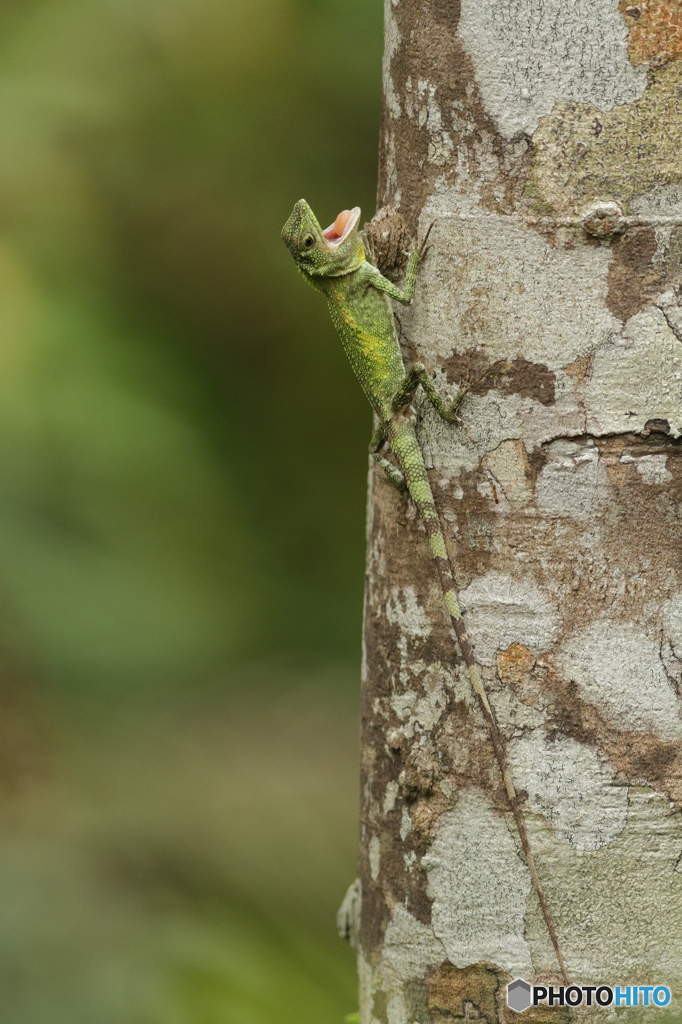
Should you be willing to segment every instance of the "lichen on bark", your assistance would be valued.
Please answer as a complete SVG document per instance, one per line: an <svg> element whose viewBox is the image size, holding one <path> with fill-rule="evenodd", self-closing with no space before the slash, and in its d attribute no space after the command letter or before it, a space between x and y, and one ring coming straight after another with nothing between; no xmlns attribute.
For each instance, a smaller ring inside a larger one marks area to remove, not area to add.
<svg viewBox="0 0 682 1024"><path fill-rule="evenodd" d="M627 211L633 199L654 188L679 183L682 146L682 123L680 119L680 99L682 87L682 59L649 73L649 82L642 98L628 104L617 105L607 112L600 111L591 103L558 102L547 116L540 119L537 131L533 135L533 168L528 180L527 195L531 202L536 201L555 213L575 209L593 196L619 201Z"/></svg>

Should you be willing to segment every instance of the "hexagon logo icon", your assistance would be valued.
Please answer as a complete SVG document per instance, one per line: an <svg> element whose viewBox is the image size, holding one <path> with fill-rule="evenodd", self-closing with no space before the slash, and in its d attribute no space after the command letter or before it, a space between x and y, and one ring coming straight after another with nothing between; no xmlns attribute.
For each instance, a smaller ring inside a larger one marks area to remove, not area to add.
<svg viewBox="0 0 682 1024"><path fill-rule="evenodd" d="M531 1006L531 985L521 979L516 979L507 986L507 1006L516 1012L523 1012Z"/></svg>

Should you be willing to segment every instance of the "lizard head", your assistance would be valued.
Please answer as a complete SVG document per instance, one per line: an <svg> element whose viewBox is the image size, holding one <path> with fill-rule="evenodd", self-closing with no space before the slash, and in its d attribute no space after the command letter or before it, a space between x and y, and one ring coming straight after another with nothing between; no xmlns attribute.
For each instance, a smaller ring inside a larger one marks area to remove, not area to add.
<svg viewBox="0 0 682 1024"><path fill-rule="evenodd" d="M298 200L282 231L282 237L300 269L309 275L338 276L355 270L365 260L365 253L357 233L360 215L359 206L349 211L342 211L328 228L322 230L312 210L305 200Z"/></svg>

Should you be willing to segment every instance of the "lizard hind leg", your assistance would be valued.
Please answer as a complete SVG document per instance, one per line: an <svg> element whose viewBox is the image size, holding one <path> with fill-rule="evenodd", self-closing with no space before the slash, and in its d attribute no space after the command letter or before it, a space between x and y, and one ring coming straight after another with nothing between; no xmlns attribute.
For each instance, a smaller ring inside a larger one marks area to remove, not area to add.
<svg viewBox="0 0 682 1024"><path fill-rule="evenodd" d="M384 472L388 480L401 492L405 492L407 488L406 480L402 472L386 458L377 453L372 453L375 460Z"/></svg>
<svg viewBox="0 0 682 1024"><path fill-rule="evenodd" d="M472 382L461 387L454 399L449 403L442 397L422 363L416 362L407 370L404 378L394 395L391 403L393 411L403 410L409 407L420 384L428 400L438 415L446 422L463 424L458 412L459 406L470 391L485 380L495 378L508 370L511 364L504 360L500 360L492 365L482 374Z"/></svg>
<svg viewBox="0 0 682 1024"><path fill-rule="evenodd" d="M406 409L411 403L417 388L421 386L427 398L439 416L448 423L461 422L457 410L466 392L458 394L452 403L447 403L440 394L422 363L416 362L407 370L404 378L394 395L391 404L394 412Z"/></svg>
<svg viewBox="0 0 682 1024"><path fill-rule="evenodd" d="M405 477L398 467L391 463L388 459L381 455L380 450L386 442L385 432L385 428L383 424L379 424L372 437L369 447L369 451L373 458L381 468L390 482L400 491L404 492L407 488Z"/></svg>

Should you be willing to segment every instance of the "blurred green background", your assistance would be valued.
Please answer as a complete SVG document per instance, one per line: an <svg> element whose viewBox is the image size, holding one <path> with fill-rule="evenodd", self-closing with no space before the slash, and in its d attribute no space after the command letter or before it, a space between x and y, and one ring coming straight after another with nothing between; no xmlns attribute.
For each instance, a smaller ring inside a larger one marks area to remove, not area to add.
<svg viewBox="0 0 682 1024"><path fill-rule="evenodd" d="M302 283L278 234L294 202L303 195L326 223L343 207L360 204L367 219L374 211L381 49L381 0L4 0L0 12L0 1016L3 1024L296 1024L338 1022L356 1007L354 957L334 931L334 913L355 873L357 717L368 409L347 365L320 297Z"/></svg>

